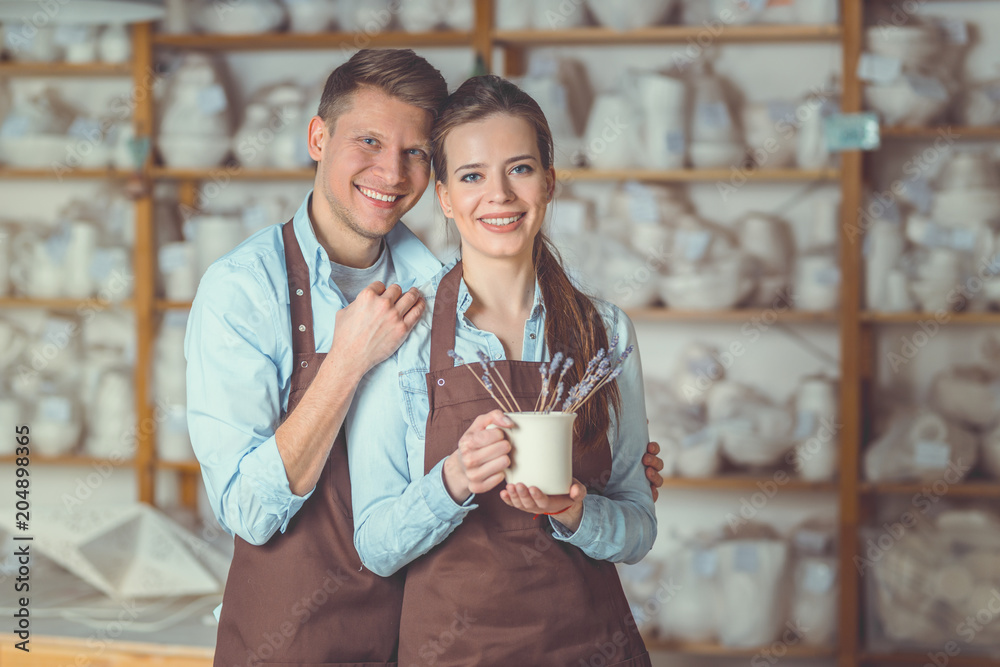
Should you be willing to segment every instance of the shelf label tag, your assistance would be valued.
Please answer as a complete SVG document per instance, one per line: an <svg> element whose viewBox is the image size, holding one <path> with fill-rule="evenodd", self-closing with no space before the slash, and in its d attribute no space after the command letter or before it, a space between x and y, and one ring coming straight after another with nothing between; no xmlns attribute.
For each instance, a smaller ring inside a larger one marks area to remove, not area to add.
<svg viewBox="0 0 1000 667"><path fill-rule="evenodd" d="M676 234L676 243L681 247L684 258L690 261L700 261L705 255L711 242L711 233L704 230L679 230Z"/></svg>
<svg viewBox="0 0 1000 667"><path fill-rule="evenodd" d="M730 128L731 122L728 108L724 102L711 102L698 104L697 113L700 120L709 128L722 130Z"/></svg>
<svg viewBox="0 0 1000 667"><path fill-rule="evenodd" d="M639 182L629 181L624 184L624 190L628 193L629 201L629 213L633 223L640 224L659 224L660 218L656 200L654 192L647 186Z"/></svg>
<svg viewBox="0 0 1000 667"><path fill-rule="evenodd" d="M72 406L70 401L67 397L61 396L46 396L41 398L38 404L38 408L39 414L43 420L61 423L65 423L70 420L72 412Z"/></svg>
<svg viewBox="0 0 1000 667"><path fill-rule="evenodd" d="M835 573L828 563L816 560L807 560L803 562L803 574L802 583L805 591L816 594L821 594L825 593L831 589L835 581Z"/></svg>
<svg viewBox="0 0 1000 667"><path fill-rule="evenodd" d="M692 569L700 578L707 579L714 577L718 569L718 553L713 549L695 549L692 554Z"/></svg>
<svg viewBox="0 0 1000 667"><path fill-rule="evenodd" d="M950 451L949 443L933 441L917 441L914 445L914 462L917 467L925 469L940 469L945 468L949 465Z"/></svg>
<svg viewBox="0 0 1000 667"><path fill-rule="evenodd" d="M204 89L198 91L197 98L198 105L202 112L206 114L215 114L225 110L227 107L227 102L225 92L221 85L216 84Z"/></svg>
<svg viewBox="0 0 1000 667"><path fill-rule="evenodd" d="M917 209L921 213L925 214L931 211L933 203L933 193L927 180L925 177L919 177L904 182L903 186L904 194Z"/></svg>
<svg viewBox="0 0 1000 667"><path fill-rule="evenodd" d="M911 73L906 76L907 82L913 92L919 96L935 100L943 101L948 99L948 91L942 82L936 78L919 74Z"/></svg>
<svg viewBox="0 0 1000 667"><path fill-rule="evenodd" d="M863 53L859 59L857 70L857 75L861 80L881 84L888 84L898 79L902 73L902 61L897 58L871 53Z"/></svg>
<svg viewBox="0 0 1000 667"><path fill-rule="evenodd" d="M686 149L686 136L684 131L679 129L675 129L667 132L666 137L666 142L667 152L670 154L683 154Z"/></svg>
<svg viewBox="0 0 1000 667"><path fill-rule="evenodd" d="M25 136L28 132L30 125L30 120L27 116L20 113L14 112L7 117L0 126L0 137L9 138L16 138Z"/></svg>
<svg viewBox="0 0 1000 667"><path fill-rule="evenodd" d="M847 114L836 113L824 118L824 136L827 147L831 152L858 150L869 151L877 149L881 146L880 129L877 113L869 112Z"/></svg>
<svg viewBox="0 0 1000 667"><path fill-rule="evenodd" d="M756 573L759 568L759 556L755 546L748 544L737 544L734 554L734 560L733 564L736 571L750 573Z"/></svg>

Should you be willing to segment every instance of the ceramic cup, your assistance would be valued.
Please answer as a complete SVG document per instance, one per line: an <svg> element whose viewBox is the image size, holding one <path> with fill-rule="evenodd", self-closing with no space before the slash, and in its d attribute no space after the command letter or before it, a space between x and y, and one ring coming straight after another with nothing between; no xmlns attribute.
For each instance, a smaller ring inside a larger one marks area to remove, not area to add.
<svg viewBox="0 0 1000 667"><path fill-rule="evenodd" d="M11 268L11 281L18 291L26 296L34 298L56 298L62 295L64 283L64 263L45 238L33 232L24 232L14 237L12 250L14 258Z"/></svg>
<svg viewBox="0 0 1000 667"><path fill-rule="evenodd" d="M66 297L83 299L93 295L95 288L91 266L97 246L99 231L98 227L90 222L82 221L75 221L69 224L68 243L64 267L64 285L63 292Z"/></svg>
<svg viewBox="0 0 1000 667"><path fill-rule="evenodd" d="M511 446L511 465L505 472L507 483L522 483L529 487L535 486L548 495L568 495L572 482L573 425L576 413L554 412L545 414L534 412L505 413L515 424L514 428L503 429Z"/></svg>

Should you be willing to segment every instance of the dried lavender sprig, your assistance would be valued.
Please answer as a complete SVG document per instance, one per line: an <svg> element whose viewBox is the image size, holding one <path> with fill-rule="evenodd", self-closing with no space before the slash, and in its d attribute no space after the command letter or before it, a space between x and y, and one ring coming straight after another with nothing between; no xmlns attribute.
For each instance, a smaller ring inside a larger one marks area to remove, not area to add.
<svg viewBox="0 0 1000 667"><path fill-rule="evenodd" d="M448 356L458 363L464 365L465 363L464 359L459 355L452 349L447 352Z"/></svg>
<svg viewBox="0 0 1000 667"><path fill-rule="evenodd" d="M555 408L559 401L562 396L564 389L564 385L561 381L557 386L557 390L553 398L545 411L547 413L551 412Z"/></svg>
<svg viewBox="0 0 1000 667"><path fill-rule="evenodd" d="M621 374L622 370L620 367L614 369L603 381L590 392L572 410L574 412L580 408L594 395L605 385L616 379Z"/></svg>
<svg viewBox="0 0 1000 667"><path fill-rule="evenodd" d="M491 396L504 411L509 411L505 405L501 402L493 392L488 378L485 374L482 378L476 374L469 364L461 364L466 368L467 368L480 383L490 394ZM484 383L484 377L486 381Z"/></svg>
<svg viewBox="0 0 1000 667"><path fill-rule="evenodd" d="M515 412L510 405L500 400L494 392L489 373L485 373L482 377L482 383L490 394L498 404L500 404L504 412ZM502 392L497 391L499 392L502 398Z"/></svg>
<svg viewBox="0 0 1000 667"><path fill-rule="evenodd" d="M556 405L561 397L562 391L562 387L564 386L563 379L568 370L574 365L574 360L567 357L565 362L562 367L560 374L557 381L557 385L559 389L558 395L556 397L551 403L549 407L549 411L555 408Z"/></svg>
<svg viewBox="0 0 1000 667"><path fill-rule="evenodd" d="M541 386L544 386L547 366L544 364L539 365L539 370L541 378ZM539 412L542 395L541 389L537 398L534 408L534 412Z"/></svg>
<svg viewBox="0 0 1000 667"><path fill-rule="evenodd" d="M506 398L517 408L517 412L522 411L515 397L506 382L502 374L497 370L497 376L499 377L500 381L507 393ZM496 370L496 366L495 361L491 360L488 367L492 370Z"/></svg>

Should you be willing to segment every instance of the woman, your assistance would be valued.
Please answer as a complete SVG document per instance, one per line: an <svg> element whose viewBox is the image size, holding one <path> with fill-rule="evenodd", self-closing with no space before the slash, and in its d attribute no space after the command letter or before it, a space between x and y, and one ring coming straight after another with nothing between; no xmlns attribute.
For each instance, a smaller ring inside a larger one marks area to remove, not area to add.
<svg viewBox="0 0 1000 667"><path fill-rule="evenodd" d="M452 95L434 130L432 144L438 201L461 233L462 261L446 268L423 289L429 308L395 355L371 371L346 422L355 523L355 544L367 568L386 577L409 563L400 633L400 664L470 665L649 665L648 655L632 620L613 562L636 562L648 552L656 535L654 506L640 461L648 439L639 354L628 357L618 380L602 389L578 411L574 437L574 482L568 496L547 496L535 488L502 483L510 446L499 427L512 425L469 370L457 367L448 352L474 361L480 351L489 356L521 405L533 405L540 388L539 365L561 351L578 362L567 372L565 387L577 383L588 360L617 337L614 356L636 343L633 327L623 312L608 303L592 300L573 287L540 230L555 186L551 133L538 105L513 84L493 75L469 79Z"/></svg>

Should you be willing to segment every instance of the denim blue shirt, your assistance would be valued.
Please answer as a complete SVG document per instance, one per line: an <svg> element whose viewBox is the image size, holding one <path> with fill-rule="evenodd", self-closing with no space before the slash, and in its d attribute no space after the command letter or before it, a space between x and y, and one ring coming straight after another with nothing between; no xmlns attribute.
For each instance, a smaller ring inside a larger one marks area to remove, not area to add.
<svg viewBox="0 0 1000 667"><path fill-rule="evenodd" d="M212 264L201 280L188 321L185 342L187 365L187 419L191 438L214 514L225 529L252 544L264 544L279 529L284 532L290 520L312 493L301 496L292 493L274 436L288 402L293 361L289 299L281 225L273 225L258 232ZM328 352L333 341L336 312L348 305L342 292L331 279L331 261L317 238L308 211L311 191L293 217L293 228L309 270L316 352ZM402 223L398 224L385 238L395 268L396 280L404 290L426 281L440 269L441 263Z"/></svg>
<svg viewBox="0 0 1000 667"><path fill-rule="evenodd" d="M429 407L425 376L429 368L432 313L437 287L450 265L421 288L428 305L422 318L393 357L373 369L363 378L346 421L355 528L355 545L366 568L386 577L441 543L477 507L474 496L459 505L450 497L443 482L443 460L424 475L424 436ZM609 434L612 452L612 474L603 494L587 493L581 522L576 532L570 532L553 517L549 517L555 539L573 544L595 559L634 563L650 550L656 535L656 520L651 491L641 462L648 440L640 356L636 347L618 379L622 402L621 420L612 419ZM479 349L497 361L506 358L502 345L496 335L476 328L465 315L473 300L462 279L458 299L456 353L467 360L476 359ZM545 308L536 282L534 304L524 328L522 360L537 362L550 359L544 340ZM620 309L606 302L594 300L610 336L619 335L615 356L637 341L632 323Z"/></svg>

